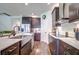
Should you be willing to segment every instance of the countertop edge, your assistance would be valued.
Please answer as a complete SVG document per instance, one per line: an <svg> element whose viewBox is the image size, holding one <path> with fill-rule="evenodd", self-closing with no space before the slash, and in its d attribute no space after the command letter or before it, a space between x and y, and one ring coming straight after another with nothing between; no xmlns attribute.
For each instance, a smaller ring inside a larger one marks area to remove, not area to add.
<svg viewBox="0 0 79 59"><path fill-rule="evenodd" d="M55 38L61 40L66 43L79 50L79 42L77 42L71 43L69 38L68 37L69 42L68 43L67 38L63 38L54 36L52 33L50 33L48 34ZM75 41L77 41L76 38ZM75 43L75 44L74 45L74 43Z"/></svg>

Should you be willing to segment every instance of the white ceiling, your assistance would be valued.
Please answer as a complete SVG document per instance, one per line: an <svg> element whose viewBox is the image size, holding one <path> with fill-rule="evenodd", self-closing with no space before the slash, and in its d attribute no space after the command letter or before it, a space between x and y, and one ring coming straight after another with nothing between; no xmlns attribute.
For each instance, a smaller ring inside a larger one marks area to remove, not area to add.
<svg viewBox="0 0 79 59"><path fill-rule="evenodd" d="M16 16L19 15L25 16L29 16L33 13L38 16L40 16L42 13L47 11L51 9L55 3L50 3L48 6L48 3L30 3L27 5L24 4L26 3L0 3L0 12L4 12L8 14Z"/></svg>

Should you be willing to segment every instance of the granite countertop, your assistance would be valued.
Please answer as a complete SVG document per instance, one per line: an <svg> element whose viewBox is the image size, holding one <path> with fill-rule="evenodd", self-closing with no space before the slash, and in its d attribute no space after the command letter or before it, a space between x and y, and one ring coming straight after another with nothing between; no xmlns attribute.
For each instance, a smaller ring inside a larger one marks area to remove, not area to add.
<svg viewBox="0 0 79 59"><path fill-rule="evenodd" d="M79 49L79 41L75 39L77 38L73 37L58 37L54 36L52 33L48 34L55 38L61 40L66 43L78 49Z"/></svg>
<svg viewBox="0 0 79 59"><path fill-rule="evenodd" d="M33 33L20 33L16 34L16 36L23 35L33 35Z"/></svg>
<svg viewBox="0 0 79 59"><path fill-rule="evenodd" d="M21 44L22 42L21 46L25 45L27 42L33 39L33 33L20 33L16 34L16 35L11 37L10 39L14 38L13 39L19 38L17 39L22 39Z"/></svg>
<svg viewBox="0 0 79 59"><path fill-rule="evenodd" d="M16 43L20 41L22 40L20 39L15 39L17 40L13 39L0 39L0 51Z"/></svg>
<svg viewBox="0 0 79 59"><path fill-rule="evenodd" d="M9 37L2 37L0 38L0 51L8 47L11 45L15 43L21 41L22 44L21 44L21 46L25 45L29 41L32 39L32 41L33 41L33 33L18 33L16 36L13 36L9 38ZM18 36L19 36L23 34L24 36L23 38L19 38ZM32 43L33 43L33 42Z"/></svg>

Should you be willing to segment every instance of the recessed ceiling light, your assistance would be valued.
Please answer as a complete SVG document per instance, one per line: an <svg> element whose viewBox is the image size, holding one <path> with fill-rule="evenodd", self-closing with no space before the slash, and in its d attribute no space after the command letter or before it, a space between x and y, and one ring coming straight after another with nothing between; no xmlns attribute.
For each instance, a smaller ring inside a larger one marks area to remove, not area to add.
<svg viewBox="0 0 79 59"><path fill-rule="evenodd" d="M50 3L46 3L49 5L50 5Z"/></svg>
<svg viewBox="0 0 79 59"><path fill-rule="evenodd" d="M32 17L34 14L35 13L32 13Z"/></svg>
<svg viewBox="0 0 79 59"><path fill-rule="evenodd" d="M28 3L25 3L25 5L28 5Z"/></svg>

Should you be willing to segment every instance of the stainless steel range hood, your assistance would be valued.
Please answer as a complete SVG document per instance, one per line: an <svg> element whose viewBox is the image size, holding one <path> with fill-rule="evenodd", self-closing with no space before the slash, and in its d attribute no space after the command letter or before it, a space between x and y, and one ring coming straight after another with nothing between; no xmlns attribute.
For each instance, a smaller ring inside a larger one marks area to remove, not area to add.
<svg viewBox="0 0 79 59"><path fill-rule="evenodd" d="M69 18L69 4L67 3L60 3L59 8L60 6L59 12L60 10L59 14L60 12L60 18L64 20L68 20Z"/></svg>
<svg viewBox="0 0 79 59"><path fill-rule="evenodd" d="M65 3L63 3L63 18L61 18L66 20L69 19L69 5Z"/></svg>

